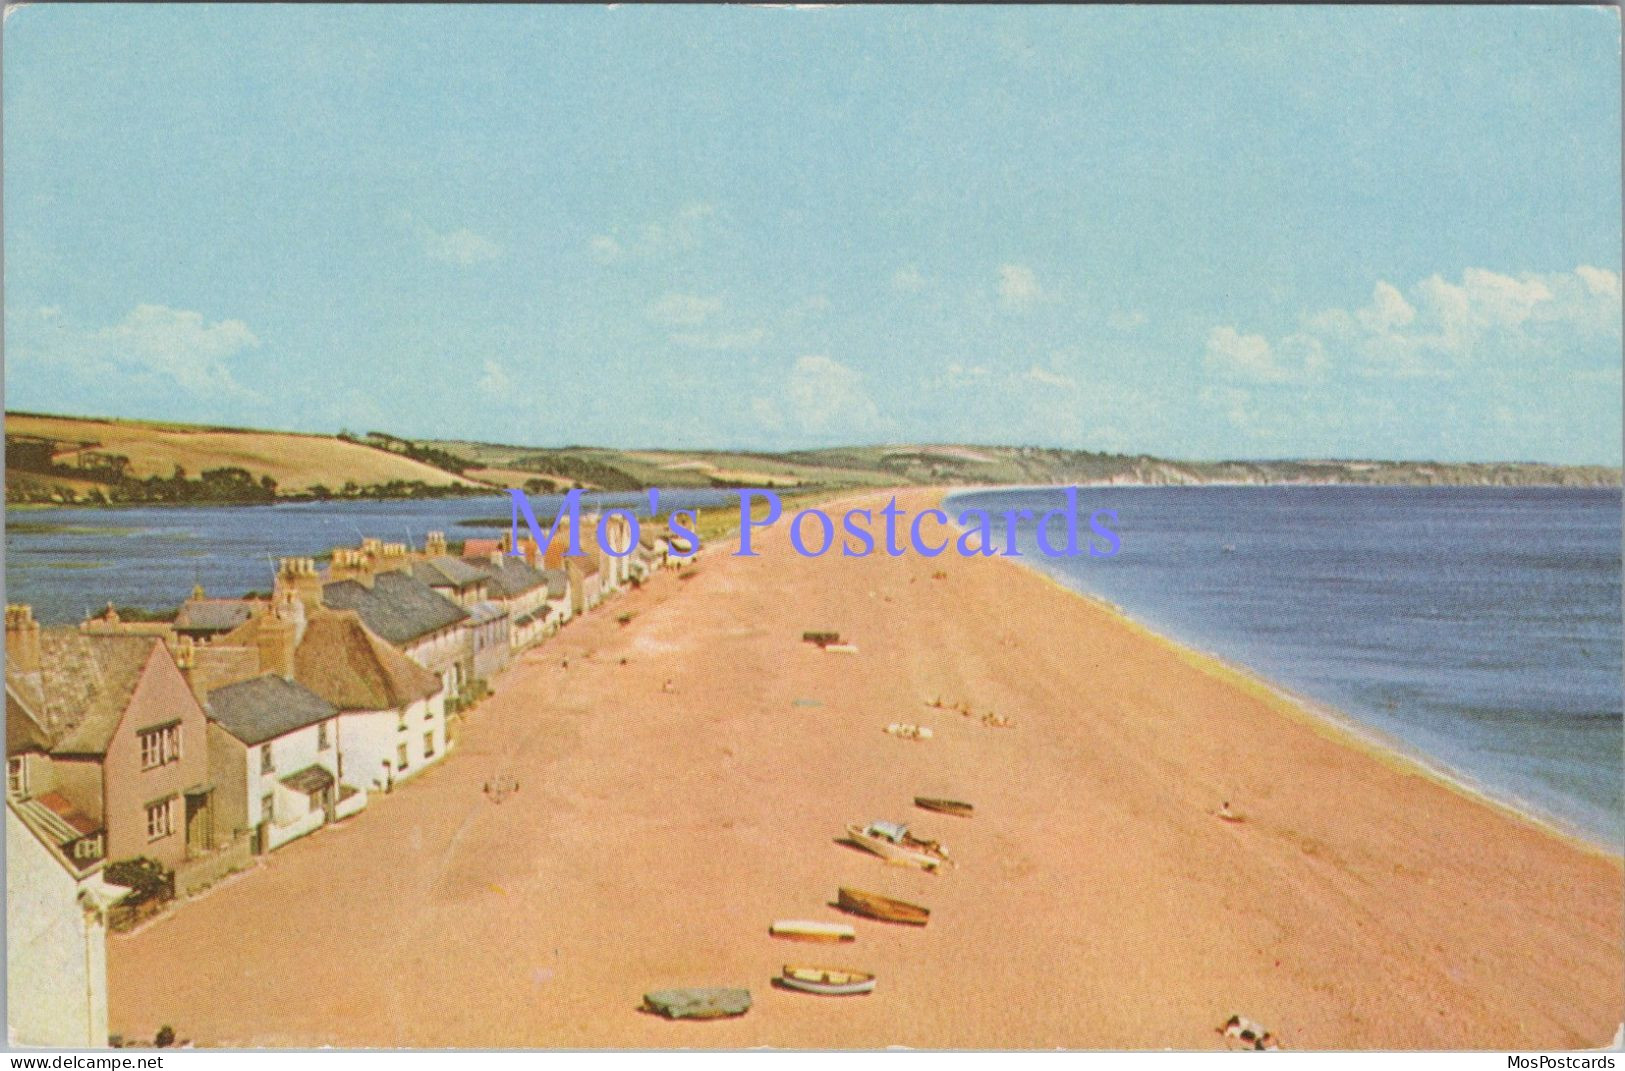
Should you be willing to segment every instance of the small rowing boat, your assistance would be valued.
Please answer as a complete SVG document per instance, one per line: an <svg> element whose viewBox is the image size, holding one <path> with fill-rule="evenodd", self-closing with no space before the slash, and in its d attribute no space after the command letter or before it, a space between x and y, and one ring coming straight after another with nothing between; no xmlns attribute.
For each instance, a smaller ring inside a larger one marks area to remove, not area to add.
<svg viewBox="0 0 1625 1071"><path fill-rule="evenodd" d="M735 1017L745 1014L751 1006L749 990L733 988L683 988L649 992L644 997L644 1009L671 1019L710 1019Z"/></svg>
<svg viewBox="0 0 1625 1071"><path fill-rule="evenodd" d="M875 986L875 974L844 969L806 966L787 965L783 967L780 982L786 987L805 992L823 995L858 995L872 992Z"/></svg>
<svg viewBox="0 0 1625 1071"><path fill-rule="evenodd" d="M880 921L919 926L926 926L930 910L920 906L859 890L843 887L838 890L837 906L843 911Z"/></svg>
<svg viewBox="0 0 1625 1071"><path fill-rule="evenodd" d="M805 920L779 920L770 925L770 935L781 939L812 942L850 942L855 940L856 934L854 928L848 924Z"/></svg>
<svg viewBox="0 0 1625 1071"><path fill-rule="evenodd" d="M972 817L974 809L972 804L965 802L941 798L915 797L914 802L917 807L935 812L968 818Z"/></svg>
<svg viewBox="0 0 1625 1071"><path fill-rule="evenodd" d="M906 827L890 823L877 822L865 827L847 825L848 838L855 844L891 863L911 865L933 872L948 857L946 849L938 842L922 840L911 836Z"/></svg>

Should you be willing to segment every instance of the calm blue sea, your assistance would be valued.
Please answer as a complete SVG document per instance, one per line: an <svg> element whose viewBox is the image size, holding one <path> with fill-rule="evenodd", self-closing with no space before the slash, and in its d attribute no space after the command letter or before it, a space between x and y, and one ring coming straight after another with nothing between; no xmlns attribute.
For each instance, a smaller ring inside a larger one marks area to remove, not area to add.
<svg viewBox="0 0 1625 1071"><path fill-rule="evenodd" d="M1123 548L1113 559L1054 559L1038 556L1032 523L1020 529L1027 561L1070 587L1111 601L1149 627L1244 666L1501 799L1617 849L1625 840L1625 740L1622 736L1621 493L1616 489L1290 487L1082 488L1079 510L1116 509ZM1062 491L1002 490L956 495L951 507L1045 511L1062 506Z"/></svg>

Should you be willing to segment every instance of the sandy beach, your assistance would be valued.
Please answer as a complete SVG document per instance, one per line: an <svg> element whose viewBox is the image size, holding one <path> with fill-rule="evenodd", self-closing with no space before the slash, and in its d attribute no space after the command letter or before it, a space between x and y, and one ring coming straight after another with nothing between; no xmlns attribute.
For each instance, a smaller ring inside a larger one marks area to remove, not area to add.
<svg viewBox="0 0 1625 1071"><path fill-rule="evenodd" d="M1245 679L1005 559L798 557L780 526L757 537L760 558L735 558L716 543L687 580L669 571L573 624L514 665L467 720L452 758L345 823L295 843L141 932L108 940L111 1030L148 1039L163 1023L200 1045L921 1048L1224 1048L1217 1027L1236 1012L1270 1027L1285 1048L1556 1049L1607 1045L1625 1017L1621 862L1460 793L1348 738ZM891 818L948 843L959 865L936 875L891 866L838 842L846 824ZM756 1004L744 1018L706 1023L665 1021L637 1011L645 990L682 985L748 986ZM779 991L769 980L793 961L876 971L874 995L836 999ZM929 906L924 930L848 918L828 906L846 884ZM852 921L854 945L804 945L769 938L768 924L783 917ZM973 800L971 821L914 809L915 794ZM804 630L838 630L858 653L829 654L799 640ZM1010 718L1006 729L924 704L937 696ZM931 726L932 740L900 741L881 731L892 721ZM520 790L497 804L481 790L490 778L513 778ZM907 492L903 504L923 509L931 493ZM1213 816L1227 799L1244 823Z"/></svg>

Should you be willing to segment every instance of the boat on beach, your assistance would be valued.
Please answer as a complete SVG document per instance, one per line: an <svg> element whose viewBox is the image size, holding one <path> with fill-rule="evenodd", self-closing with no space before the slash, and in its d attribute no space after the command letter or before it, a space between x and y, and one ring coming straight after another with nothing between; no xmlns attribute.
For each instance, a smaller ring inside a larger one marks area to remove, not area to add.
<svg viewBox="0 0 1625 1071"><path fill-rule="evenodd" d="M919 926L926 926L930 913L927 908L860 890L842 887L838 891L837 906L843 911L880 921Z"/></svg>
<svg viewBox="0 0 1625 1071"><path fill-rule="evenodd" d="M784 965L780 979L782 986L805 992L823 995L857 995L872 992L875 986L875 974L844 969L808 966Z"/></svg>
<svg viewBox="0 0 1625 1071"><path fill-rule="evenodd" d="M906 826L877 822L865 827L850 824L846 827L849 841L888 862L915 866L934 872L940 864L948 859L946 848L938 842L919 839L910 835Z"/></svg>
<svg viewBox="0 0 1625 1071"><path fill-rule="evenodd" d="M968 818L973 817L974 807L970 803L943 798L915 797L914 802L917 807L934 812Z"/></svg>
<svg viewBox="0 0 1625 1071"><path fill-rule="evenodd" d="M644 995L644 1010L672 1019L711 1019L736 1017L745 1014L751 1006L751 997L748 990L736 988L682 988L652 991Z"/></svg>
<svg viewBox="0 0 1625 1071"><path fill-rule="evenodd" d="M804 920L778 920L770 926L770 935L781 939L811 942L825 942L829 943L850 942L856 940L856 932L850 924Z"/></svg>

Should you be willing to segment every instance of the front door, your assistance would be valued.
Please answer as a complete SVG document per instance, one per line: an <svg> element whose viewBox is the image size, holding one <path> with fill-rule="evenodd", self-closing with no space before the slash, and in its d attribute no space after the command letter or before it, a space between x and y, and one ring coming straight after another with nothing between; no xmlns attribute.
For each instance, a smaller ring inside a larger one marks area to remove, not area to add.
<svg viewBox="0 0 1625 1071"><path fill-rule="evenodd" d="M201 855L213 850L214 844L212 814L212 793L205 792L185 796L186 806L185 822L187 850L189 856Z"/></svg>

